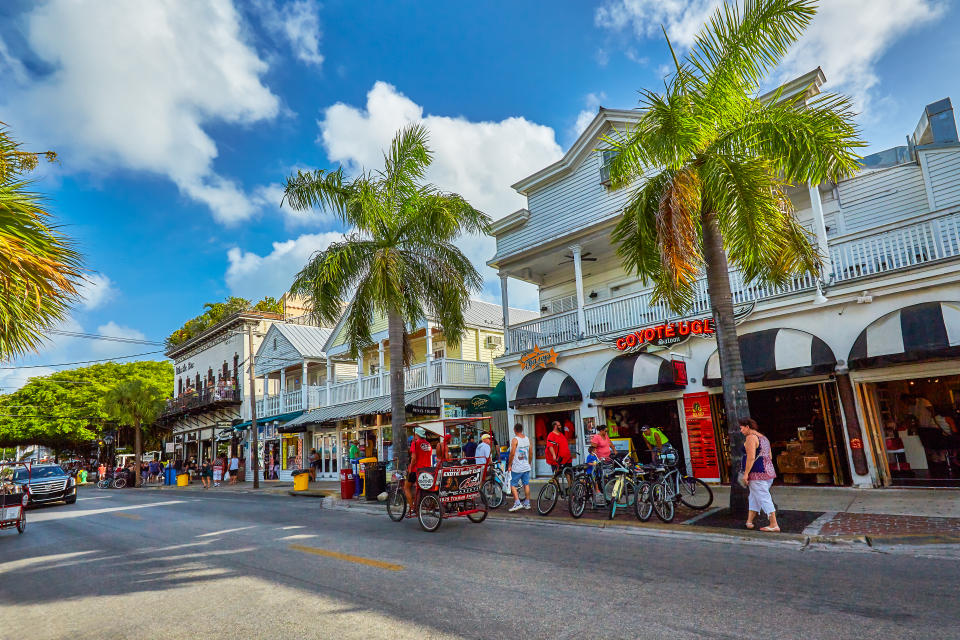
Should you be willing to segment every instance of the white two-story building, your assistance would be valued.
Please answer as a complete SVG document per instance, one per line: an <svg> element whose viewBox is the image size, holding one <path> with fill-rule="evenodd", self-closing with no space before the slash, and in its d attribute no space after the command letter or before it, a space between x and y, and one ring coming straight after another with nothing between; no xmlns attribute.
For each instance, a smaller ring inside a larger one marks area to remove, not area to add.
<svg viewBox="0 0 960 640"><path fill-rule="evenodd" d="M789 192L798 220L808 228L824 254L823 282L800 276L779 289L748 282L734 269L731 278L751 411L773 443L779 475L785 482L867 486L890 484L957 485L960 417L960 148L951 102L947 99L927 106L906 145L865 157L861 173L836 183L794 186ZM519 421L536 440L537 473L549 472L542 460L544 432L553 418L576 425L575 448L581 457L598 423L611 425L625 446L643 447L638 428L644 424L660 427L683 454L687 468L703 479L726 480L727 444L717 356L706 282L702 281L692 308L682 315L651 299L651 286L624 269L609 238L631 191L610 189L604 166L603 135L635 123L638 112L602 109L562 159L513 185L528 205L494 223L498 253L488 262L501 273L503 306L507 308L511 278L538 286L541 317L524 323L508 322L505 354L494 362L505 371L510 422ZM819 69L786 86L787 91L817 93L824 79Z"/></svg>

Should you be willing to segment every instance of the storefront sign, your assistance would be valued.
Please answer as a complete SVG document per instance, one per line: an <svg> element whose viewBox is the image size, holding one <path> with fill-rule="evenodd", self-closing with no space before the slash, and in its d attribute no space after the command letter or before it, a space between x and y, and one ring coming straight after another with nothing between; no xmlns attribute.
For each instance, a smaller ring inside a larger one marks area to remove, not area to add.
<svg viewBox="0 0 960 640"><path fill-rule="evenodd" d="M166 443L165 444L165 449L166 453L174 453L175 442L168 442Z"/></svg>
<svg viewBox="0 0 960 640"><path fill-rule="evenodd" d="M674 374L674 384L678 386L687 386L688 382L686 363L681 360L672 360L671 362Z"/></svg>
<svg viewBox="0 0 960 640"><path fill-rule="evenodd" d="M420 416L435 416L440 415L440 407L434 406L427 406L409 405L406 407L406 411L409 415Z"/></svg>
<svg viewBox="0 0 960 640"><path fill-rule="evenodd" d="M711 479L719 480L719 469L718 454L708 393L703 393L684 394L683 400L684 410L691 465L694 477L706 480Z"/></svg>
<svg viewBox="0 0 960 640"><path fill-rule="evenodd" d="M530 370L538 368L546 368L549 366L557 366L557 359L558 355L551 346L550 351L541 350L538 345L534 345L533 350L520 358L519 363L522 370Z"/></svg>
<svg viewBox="0 0 960 640"><path fill-rule="evenodd" d="M713 319L708 318L667 323L644 328L622 337L616 339L615 345L618 350L623 351L648 344L655 346L664 346L678 344L686 340L692 335L707 336L714 335L715 331Z"/></svg>

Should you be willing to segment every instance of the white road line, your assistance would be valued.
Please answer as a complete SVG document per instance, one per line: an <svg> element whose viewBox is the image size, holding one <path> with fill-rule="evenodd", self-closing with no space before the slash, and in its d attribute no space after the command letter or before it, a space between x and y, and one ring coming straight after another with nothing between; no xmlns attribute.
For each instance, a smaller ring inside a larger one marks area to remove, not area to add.
<svg viewBox="0 0 960 640"><path fill-rule="evenodd" d="M195 537L204 537L221 535L234 532L241 531L249 529L256 528L257 525L253 525L249 526L229 529L201 534L200 534Z"/></svg>

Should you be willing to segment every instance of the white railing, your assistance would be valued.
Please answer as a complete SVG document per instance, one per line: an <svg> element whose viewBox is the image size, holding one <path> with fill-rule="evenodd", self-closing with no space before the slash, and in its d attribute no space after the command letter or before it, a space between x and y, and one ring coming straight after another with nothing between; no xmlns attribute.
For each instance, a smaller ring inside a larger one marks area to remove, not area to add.
<svg viewBox="0 0 960 640"><path fill-rule="evenodd" d="M361 378L361 386L360 393L363 398L375 397L380 395L380 375L373 375Z"/></svg>
<svg viewBox="0 0 960 640"><path fill-rule="evenodd" d="M405 390L421 389L430 385L426 362L421 364L413 365L405 370L405 379L404 386Z"/></svg>
<svg viewBox="0 0 960 640"><path fill-rule="evenodd" d="M327 404L326 393L326 386L310 386L308 392L308 409L312 409L324 406Z"/></svg>
<svg viewBox="0 0 960 640"><path fill-rule="evenodd" d="M936 260L960 256L960 214L955 210L906 225L891 225L839 238L830 244L834 283L912 267ZM516 353L530 350L536 345L541 348L637 328L681 317L702 315L710 312L710 301L705 277L696 282L692 306L685 314L676 314L663 303L653 303L651 290L637 293L584 307L585 328L580 332L575 311L547 317L511 326L509 330L511 352ZM730 280L734 306L795 293L812 291L816 285L815 279L809 275L799 276L780 286L746 282L739 270L730 270Z"/></svg>
<svg viewBox="0 0 960 640"><path fill-rule="evenodd" d="M283 402L281 406L282 412L296 411L302 409L302 391L299 390L285 392L283 395Z"/></svg>
<svg viewBox="0 0 960 640"><path fill-rule="evenodd" d="M353 401L358 399L358 392L356 380L352 380L335 384L330 387L330 395L331 393L330 404L333 405L340 404Z"/></svg>
<svg viewBox="0 0 960 640"><path fill-rule="evenodd" d="M444 359L433 364L441 366L434 367L441 372L442 378L438 380L438 384L474 386L490 386L490 365L484 362L480 362L461 360Z"/></svg>
<svg viewBox="0 0 960 640"><path fill-rule="evenodd" d="M262 414L257 415L270 416L280 414L280 394L264 397L263 410Z"/></svg>

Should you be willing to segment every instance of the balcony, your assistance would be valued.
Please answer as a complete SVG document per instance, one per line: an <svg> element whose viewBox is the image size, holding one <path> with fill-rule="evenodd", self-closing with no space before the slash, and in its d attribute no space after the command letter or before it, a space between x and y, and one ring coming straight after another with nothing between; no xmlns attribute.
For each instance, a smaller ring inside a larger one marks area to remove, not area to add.
<svg viewBox="0 0 960 640"><path fill-rule="evenodd" d="M328 386L309 386L308 391L308 407L303 407L301 390L291 391L266 397L257 401L257 418L266 418L292 411L307 410L390 394L390 372L384 372L382 377L378 375L366 376L329 385L329 404L327 400ZM450 359L432 360L428 371L427 363L413 365L405 370L405 389L409 391L435 386L490 387L490 365L484 362Z"/></svg>
<svg viewBox="0 0 960 640"><path fill-rule="evenodd" d="M242 390L236 387L224 388L205 389L198 392L185 393L175 398L167 400L167 404L159 420L168 421L184 415L191 415L215 409L232 406L240 406L242 399Z"/></svg>
<svg viewBox="0 0 960 640"><path fill-rule="evenodd" d="M926 215L908 224L898 223L836 238L829 246L833 270L830 286L918 266L960 256L960 212L954 210L936 215ZM509 330L510 353L518 353L530 350L536 345L542 348L573 342L582 338L591 338L625 332L641 327L709 313L711 308L705 276L696 282L693 304L685 314L675 314L664 303L653 303L651 291L647 291L584 306L584 328L580 329L576 310L562 313L511 326ZM775 287L745 281L742 273L734 269L730 273L734 306L815 290L816 280L809 276L798 276L784 285Z"/></svg>

